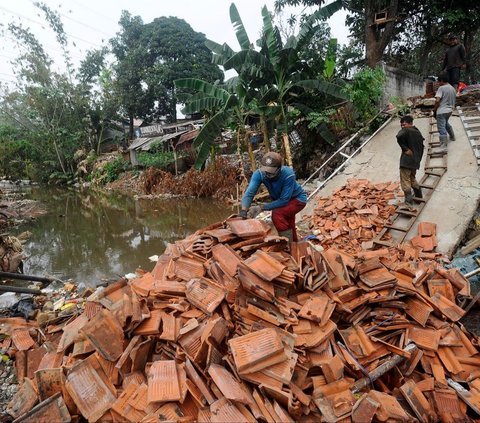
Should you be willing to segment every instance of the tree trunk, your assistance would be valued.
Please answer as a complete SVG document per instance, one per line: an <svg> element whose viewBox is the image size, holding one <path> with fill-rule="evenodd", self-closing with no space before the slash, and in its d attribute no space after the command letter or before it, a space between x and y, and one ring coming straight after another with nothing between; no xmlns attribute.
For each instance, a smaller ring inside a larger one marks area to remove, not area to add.
<svg viewBox="0 0 480 423"><path fill-rule="evenodd" d="M239 163L240 170L240 174L241 178L245 181L247 181L246 175L245 174L245 170L243 164L242 154L241 149L241 142L242 136L241 132L243 132L240 127L237 130L237 152Z"/></svg>
<svg viewBox="0 0 480 423"><path fill-rule="evenodd" d="M379 0L367 0L365 3L365 33L366 55L366 62L369 67L373 69L377 66L378 62L382 59L383 53L386 47L390 42L394 34L396 25L396 21L398 10L398 0L390 0L389 3L387 18L388 21L383 28L375 24L375 14L384 10L384 8Z"/></svg>
<svg viewBox="0 0 480 423"><path fill-rule="evenodd" d="M251 132L247 131L245 133L244 139L247 146L248 153L252 169L252 171L255 171L256 169L256 163L253 151L252 144L250 140L250 138Z"/></svg>
<svg viewBox="0 0 480 423"><path fill-rule="evenodd" d="M292 167L293 163L293 162L290 145L288 134L282 134L283 144L285 152L285 159L288 166Z"/></svg>
<svg viewBox="0 0 480 423"><path fill-rule="evenodd" d="M260 115L260 123L263 139L263 143L265 151L265 152L269 152L270 150L270 146L268 130L267 123L265 116L266 115Z"/></svg>
<svg viewBox="0 0 480 423"><path fill-rule="evenodd" d="M133 140L134 136L134 118L133 114L130 114L129 117L129 140Z"/></svg>
<svg viewBox="0 0 480 423"><path fill-rule="evenodd" d="M473 43L475 36L477 32L476 30L465 31L465 36L463 41L466 52L466 68L464 71L464 80L467 84L471 84L473 82L472 73L472 51Z"/></svg>
<svg viewBox="0 0 480 423"><path fill-rule="evenodd" d="M66 170L64 165L62 156L57 144L56 140L54 138L53 142L56 154L63 173L66 174Z"/></svg>

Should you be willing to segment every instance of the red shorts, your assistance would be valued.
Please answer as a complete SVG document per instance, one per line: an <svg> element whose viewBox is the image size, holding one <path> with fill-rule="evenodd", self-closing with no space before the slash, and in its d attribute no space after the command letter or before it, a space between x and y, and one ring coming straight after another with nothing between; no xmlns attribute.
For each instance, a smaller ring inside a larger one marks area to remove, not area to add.
<svg viewBox="0 0 480 423"><path fill-rule="evenodd" d="M272 210L272 221L274 225L278 232L285 231L291 229L293 234L293 241L298 241L296 230L295 221L295 217L297 213L303 209L306 205L306 203L294 199L290 200L288 204L282 207L278 208Z"/></svg>

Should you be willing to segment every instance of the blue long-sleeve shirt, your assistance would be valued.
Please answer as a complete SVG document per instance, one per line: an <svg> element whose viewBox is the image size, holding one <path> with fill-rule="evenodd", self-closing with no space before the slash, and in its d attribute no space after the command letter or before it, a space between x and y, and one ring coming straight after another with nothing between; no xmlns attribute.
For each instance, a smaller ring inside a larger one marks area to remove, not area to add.
<svg viewBox="0 0 480 423"><path fill-rule="evenodd" d="M267 189L273 201L263 205L263 210L271 210L285 206L290 200L295 199L301 202L307 203L307 195L303 188L296 182L295 173L290 167L282 166L278 177L274 179L267 179L261 171L257 170L253 173L252 177L241 202L242 208L247 209L250 207L251 203L261 184L263 183Z"/></svg>

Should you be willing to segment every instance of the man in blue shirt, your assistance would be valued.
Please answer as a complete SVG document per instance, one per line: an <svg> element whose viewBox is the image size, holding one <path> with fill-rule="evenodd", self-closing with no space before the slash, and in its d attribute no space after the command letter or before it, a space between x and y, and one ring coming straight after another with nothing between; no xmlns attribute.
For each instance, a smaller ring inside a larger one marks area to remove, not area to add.
<svg viewBox="0 0 480 423"><path fill-rule="evenodd" d="M282 155L274 152L269 152L262 157L260 169L256 170L253 174L246 191L242 199L241 206L240 216L245 217L254 217L263 210L272 210L272 221L280 236L286 237L291 241L298 242L295 223L295 215L305 207L307 200L307 195L303 188L296 181L295 174L292 168L283 165ZM267 189L272 200L271 202L249 208L262 182Z"/></svg>

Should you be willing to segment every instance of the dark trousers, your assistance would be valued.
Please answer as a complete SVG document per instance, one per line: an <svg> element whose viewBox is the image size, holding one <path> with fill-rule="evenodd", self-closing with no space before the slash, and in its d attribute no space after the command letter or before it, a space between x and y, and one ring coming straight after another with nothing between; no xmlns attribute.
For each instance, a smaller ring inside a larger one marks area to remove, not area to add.
<svg viewBox="0 0 480 423"><path fill-rule="evenodd" d="M449 81L450 85L454 86L455 89L457 89L459 81L460 81L460 69L459 67L455 67L447 70L448 76Z"/></svg>
<svg viewBox="0 0 480 423"><path fill-rule="evenodd" d="M303 209L306 205L306 203L301 202L296 199L293 199L286 205L282 207L278 208L272 210L272 221L274 225L278 232L285 231L291 229L293 237L293 241L296 242L298 241L296 230L295 219L296 214Z"/></svg>

